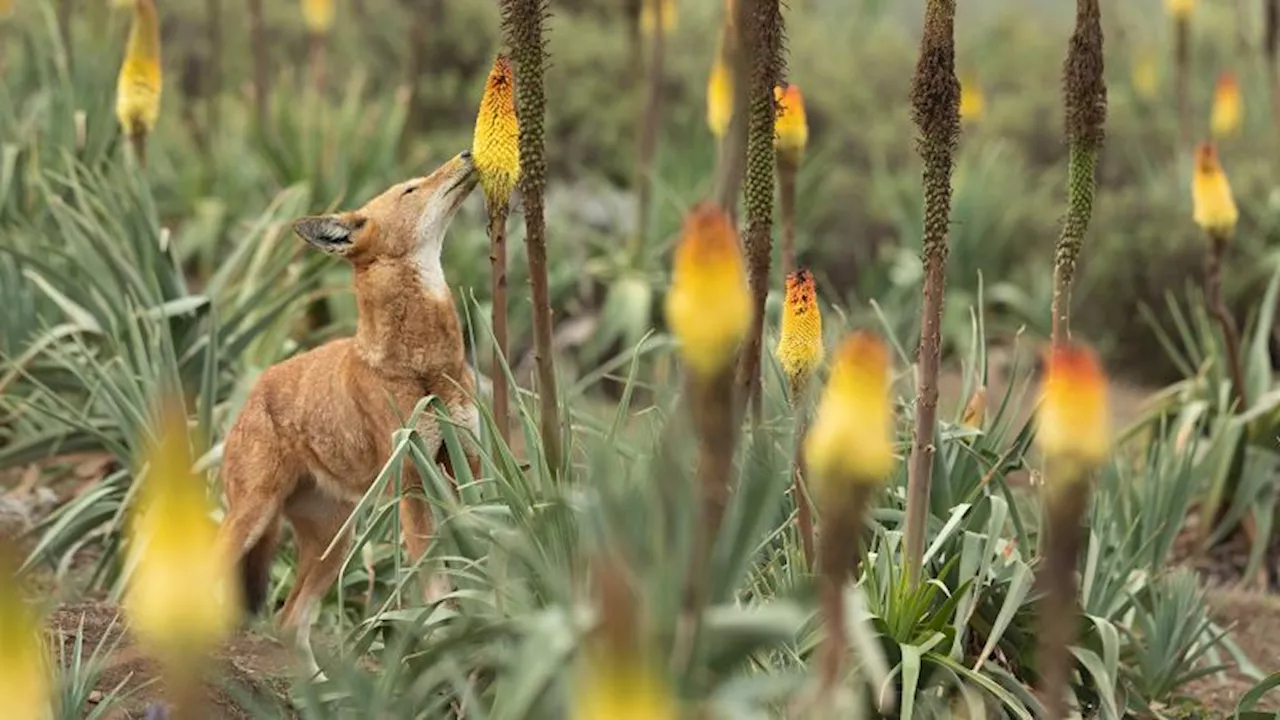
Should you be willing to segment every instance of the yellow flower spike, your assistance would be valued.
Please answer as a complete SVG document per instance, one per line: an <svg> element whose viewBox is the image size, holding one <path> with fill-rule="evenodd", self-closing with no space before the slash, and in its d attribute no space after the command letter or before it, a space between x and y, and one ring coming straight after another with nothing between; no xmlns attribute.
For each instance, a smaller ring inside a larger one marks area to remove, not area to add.
<svg viewBox="0 0 1280 720"><path fill-rule="evenodd" d="M779 338L775 353L790 385L789 399L793 404L798 401L814 371L821 362L824 354L821 315L817 302L815 282L811 272L802 268L791 273L786 280L786 294L781 318Z"/></svg>
<svg viewBox="0 0 1280 720"><path fill-rule="evenodd" d="M590 663L590 667L580 680L572 716L573 720L675 720L678 716L678 708L669 688L656 673L643 664L633 659L597 657Z"/></svg>
<svg viewBox="0 0 1280 720"><path fill-rule="evenodd" d="M816 411L814 422L804 442L805 459L818 484L818 494L837 492L845 485L869 485L881 483L893 468L893 417L890 398L890 371L888 351L880 338L868 331L856 331L845 338L836 352L830 376Z"/></svg>
<svg viewBox="0 0 1280 720"><path fill-rule="evenodd" d="M0 543L0 695L5 705L5 717L28 719L50 718L51 687L50 689L51 666L37 617L22 597L21 584L15 576L18 565L13 549L6 544Z"/></svg>
<svg viewBox="0 0 1280 720"><path fill-rule="evenodd" d="M203 660L236 626L240 604L231 560L215 550L216 525L210 516L203 478L193 472L184 412L180 403L170 401L162 407L162 434L157 443L146 452L147 467L137 501L130 518L129 533L130 559L135 568L123 604L140 645L174 672L185 672Z"/></svg>
<svg viewBox="0 0 1280 720"><path fill-rule="evenodd" d="M495 59L488 77L475 124L472 152L480 183L490 206L506 205L520 177L519 128L515 109L514 86L511 64L507 56L499 54Z"/></svg>
<svg viewBox="0 0 1280 720"><path fill-rule="evenodd" d="M1080 474L1099 466L1105 461L1110 445L1110 423L1107 395L1107 381L1096 355L1086 346L1068 342L1049 350L1038 415L1037 444L1051 467L1047 476L1049 486L1054 486L1054 480L1079 480Z"/></svg>
<svg viewBox="0 0 1280 720"><path fill-rule="evenodd" d="M733 361L751 319L750 299L742 257L733 223L721 209L708 202L695 207L685 219L682 237L674 252L671 286L665 301L666 320L681 345L681 355L695 374L711 377Z"/></svg>
<svg viewBox="0 0 1280 720"><path fill-rule="evenodd" d="M1155 97L1159 88L1159 64L1156 55L1149 48L1145 48L1134 56L1131 71L1131 82L1135 91L1139 97L1149 100Z"/></svg>
<svg viewBox="0 0 1280 720"><path fill-rule="evenodd" d="M707 91L707 123L713 134L718 139L723 138L728 128L733 113L734 99L733 77L727 59L723 41L717 47L708 80Z"/></svg>
<svg viewBox="0 0 1280 720"><path fill-rule="evenodd" d="M1222 168L1215 148L1211 143L1203 142L1196 149L1195 166L1192 184L1193 218L1196 224L1207 233L1216 237L1229 238L1234 232L1238 218L1238 211L1227 176Z"/></svg>
<svg viewBox="0 0 1280 720"><path fill-rule="evenodd" d="M664 36L668 36L674 32L677 26L677 0L643 0L640 13L639 24L642 34L647 37L651 36L657 24L655 20L659 21Z"/></svg>
<svg viewBox="0 0 1280 720"><path fill-rule="evenodd" d="M802 157L808 141L808 129L804 103L799 87L794 84L789 84L785 87L775 87L775 97L778 107L778 113L775 125L775 146L780 153L788 156L797 164Z"/></svg>
<svg viewBox="0 0 1280 720"><path fill-rule="evenodd" d="M1195 8L1195 0L1165 0L1166 11L1176 20L1184 20L1189 19Z"/></svg>
<svg viewBox="0 0 1280 720"><path fill-rule="evenodd" d="M961 118L965 120L979 120L985 112L985 96L981 87L975 76L970 75L961 80L960 106L959 110Z"/></svg>
<svg viewBox="0 0 1280 720"><path fill-rule="evenodd" d="M318 36L327 35L332 28L335 18L335 5L334 0L302 0L302 13L305 26L310 34Z"/></svg>
<svg viewBox="0 0 1280 720"><path fill-rule="evenodd" d="M1220 75L1216 84L1211 113L1211 130L1213 135L1220 138L1236 134L1242 125L1243 113L1243 104L1240 87L1233 73L1225 72Z"/></svg>
<svg viewBox="0 0 1280 720"><path fill-rule="evenodd" d="M127 136L136 137L148 134L152 131L159 116L162 87L161 52L158 14L154 0L134 0L133 15L124 58L117 81L116 116Z"/></svg>
<svg viewBox="0 0 1280 720"><path fill-rule="evenodd" d="M0 0L0 20L9 18L13 14L14 0Z"/></svg>

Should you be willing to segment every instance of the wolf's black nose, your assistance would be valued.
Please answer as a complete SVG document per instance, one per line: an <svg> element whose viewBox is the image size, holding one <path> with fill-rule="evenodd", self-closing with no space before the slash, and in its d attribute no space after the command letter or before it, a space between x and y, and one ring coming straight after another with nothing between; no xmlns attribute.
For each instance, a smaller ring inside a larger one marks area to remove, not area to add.
<svg viewBox="0 0 1280 720"><path fill-rule="evenodd" d="M469 150L464 150L460 155L461 158L465 160L470 160L472 157L472 152Z"/></svg>

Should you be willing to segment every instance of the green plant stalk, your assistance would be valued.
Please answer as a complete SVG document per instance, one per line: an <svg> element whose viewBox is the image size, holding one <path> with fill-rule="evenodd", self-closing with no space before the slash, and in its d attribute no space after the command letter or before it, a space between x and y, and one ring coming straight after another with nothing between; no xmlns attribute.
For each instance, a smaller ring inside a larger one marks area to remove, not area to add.
<svg viewBox="0 0 1280 720"><path fill-rule="evenodd" d="M57 18L60 37L68 67L71 67L73 60L73 51L71 21L72 21L72 0L59 0L57 7Z"/></svg>
<svg viewBox="0 0 1280 720"><path fill-rule="evenodd" d="M707 599L710 563L727 504L731 485L733 456L736 442L736 415L733 366L731 361L713 376L703 377L690 373L687 381L690 414L698 442L698 484L700 504L698 518L694 525L693 556L690 565L690 574L686 583L685 608L696 621Z"/></svg>
<svg viewBox="0 0 1280 720"><path fill-rule="evenodd" d="M128 140L132 149L139 166L145 169L147 164L147 141L148 133L144 130L140 130L128 134Z"/></svg>
<svg viewBox="0 0 1280 720"><path fill-rule="evenodd" d="M207 29L210 55L207 69L207 79L205 91L206 105L205 135L210 144L218 137L220 124L220 106L222 90L222 55L223 47L222 12L222 0L206 0ZM210 153L209 158L214 159L217 155Z"/></svg>
<svg viewBox="0 0 1280 720"><path fill-rule="evenodd" d="M1209 237L1211 244L1206 260L1205 285L1210 311L1221 327L1227 352L1227 357L1236 407L1236 412L1243 412L1248 406L1240 348L1238 328L1221 295L1221 269L1226 247L1229 241L1229 236L1223 233L1210 232Z"/></svg>
<svg viewBox="0 0 1280 720"><path fill-rule="evenodd" d="M264 0L248 0L248 10L250 30L250 41L252 45L254 115L259 131L266 133L268 126L268 101L270 92L269 81L269 58L262 4Z"/></svg>
<svg viewBox="0 0 1280 720"><path fill-rule="evenodd" d="M1174 51L1175 79L1178 108L1180 139L1184 148L1190 145L1191 132L1190 75L1190 18L1180 17L1175 19L1175 36Z"/></svg>
<svg viewBox="0 0 1280 720"><path fill-rule="evenodd" d="M917 357L918 375L913 442L908 468L905 558L911 587L919 584L928 516L936 425L941 337L940 329L946 278L947 240L951 200L951 176L960 127L959 114L959 83L955 73L954 27L956 0L928 0L925 11L924 31L911 92L914 120L920 132L918 151L923 161L923 183L925 212L922 243L924 277L921 335Z"/></svg>
<svg viewBox="0 0 1280 720"><path fill-rule="evenodd" d="M1272 98L1274 122L1280 129L1280 65L1277 64L1280 59L1280 0L1264 0L1264 23L1263 50L1266 70Z"/></svg>
<svg viewBox="0 0 1280 720"><path fill-rule="evenodd" d="M1073 664L1069 647L1076 639L1079 620L1075 572L1083 535L1081 524L1089 502L1088 473L1079 468L1066 471L1062 477L1048 479L1053 487L1046 486L1046 539L1037 581L1043 594L1039 614L1040 631L1037 658L1041 693L1047 720L1057 720L1067 717L1067 697L1070 674Z"/></svg>
<svg viewBox="0 0 1280 720"><path fill-rule="evenodd" d="M638 140L638 150L635 182L637 195L635 235L633 236L629 256L633 266L639 262L648 238L650 210L652 193L652 164L657 144L662 115L664 59L664 34L660 17L656 22L649 50L649 61L646 67L648 92Z"/></svg>
<svg viewBox="0 0 1280 720"><path fill-rule="evenodd" d="M544 89L545 45L543 22L547 12L546 0L502 0L503 21L514 64L521 172L520 189L524 204L526 243L531 288L534 332L534 354L537 370L541 435L548 466L553 474L560 474L562 452L555 370L552 352L552 319L549 295L544 205L546 170L544 125L546 110Z"/></svg>
<svg viewBox="0 0 1280 720"><path fill-rule="evenodd" d="M825 695L834 690L839 681L845 655L848 651L848 622L845 611L844 588L857 574L860 555L860 529L871 495L873 486L862 483L853 483L849 489L834 497L822 496L823 530L818 539L819 602L827 625L826 636L819 652L818 667L819 695ZM824 479L825 484L835 479Z"/></svg>
<svg viewBox="0 0 1280 720"><path fill-rule="evenodd" d="M747 0L734 3L735 17L731 20L727 17L722 32L727 63L732 72L732 87L733 107L729 125L717 149L717 164L714 182L713 196L716 202L736 224L738 199L746 159L747 117L747 94L743 91L749 78L746 54L743 49L747 37L743 31L749 17Z"/></svg>
<svg viewBox="0 0 1280 720"><path fill-rule="evenodd" d="M494 342L491 370L494 420L503 445L510 448L510 427L509 386L503 364L508 354L507 261L506 229L510 206L505 202L495 202L486 197L486 204L489 218L488 231L490 241L491 281L491 296L492 300L491 319Z"/></svg>
<svg viewBox="0 0 1280 720"><path fill-rule="evenodd" d="M1104 139L1107 95L1104 77L1103 38L1098 0L1078 0L1075 29L1071 37L1063 67L1063 88L1066 134L1069 144L1068 187L1068 206L1055 252L1051 329L1052 341L1056 344L1069 338L1072 288L1077 260L1092 215L1096 184L1095 175L1098 153Z"/></svg>
<svg viewBox="0 0 1280 720"><path fill-rule="evenodd" d="M745 246L752 303L752 323L738 362L737 379L740 400L750 404L753 422L758 424L762 419L761 360L764 323L764 307L768 292L772 245L772 220L774 199L775 137L776 106L774 90L782 76L782 19L778 0L752 0L754 10L743 33L749 40L751 66L747 100L749 104L744 192L747 227Z"/></svg>
<svg viewBox="0 0 1280 720"><path fill-rule="evenodd" d="M805 482L806 470L803 451L803 441L808 429L806 413L797 399L795 443L793 454L792 483L792 495L797 508L797 527L806 568L814 568L815 556L815 539L813 515L810 496ZM798 397L804 397L801 392Z"/></svg>
<svg viewBox="0 0 1280 720"><path fill-rule="evenodd" d="M798 162L786 153L777 153L777 175L779 187L779 205L781 224L781 261L783 278L788 277L797 268L797 261L795 245L796 179L798 171Z"/></svg>

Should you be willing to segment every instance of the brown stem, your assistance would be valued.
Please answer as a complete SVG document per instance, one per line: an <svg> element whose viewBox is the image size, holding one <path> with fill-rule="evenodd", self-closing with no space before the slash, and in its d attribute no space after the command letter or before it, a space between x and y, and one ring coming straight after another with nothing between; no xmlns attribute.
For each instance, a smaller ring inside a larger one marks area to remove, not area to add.
<svg viewBox="0 0 1280 720"><path fill-rule="evenodd" d="M503 364L508 353L507 298L507 266L506 227L508 215L508 204L489 206L489 235L491 243L491 266L492 328L494 335L494 346L491 373L493 381L493 413L499 436L504 444L509 447L510 441L509 416L509 386Z"/></svg>
<svg viewBox="0 0 1280 720"><path fill-rule="evenodd" d="M206 0L207 28L209 46L209 63L206 68L207 80L204 90L206 106L205 133L208 143L217 137L220 124L220 101L222 90L222 9L221 0Z"/></svg>
<svg viewBox="0 0 1280 720"><path fill-rule="evenodd" d="M1047 489L1045 553L1038 574L1038 581L1043 592L1040 613L1039 651L1040 691L1048 720L1056 720L1067 717L1066 699L1071 669L1073 665L1069 648L1076 638L1079 614L1075 574L1082 537L1081 522L1088 504L1089 490L1082 474L1078 479L1061 478L1051 481L1062 485Z"/></svg>
<svg viewBox="0 0 1280 720"><path fill-rule="evenodd" d="M656 147L661 118L663 74L664 36L661 19L656 20L650 47L650 60L647 67L648 95L640 131L636 180L637 194L636 234L633 238L631 257L633 261L638 260L648 237L648 227L652 189L652 162Z"/></svg>
<svg viewBox="0 0 1280 720"><path fill-rule="evenodd" d="M783 278L788 277L797 267L795 244L796 177L797 171L796 163L784 154L779 153L777 162L779 186L779 201L781 224L781 259Z"/></svg>
<svg viewBox="0 0 1280 720"><path fill-rule="evenodd" d="M540 188L537 193L523 193L526 229L526 250L528 258L533 309L534 341L534 355L537 371L540 406L540 428L548 464L553 474L559 474L562 454L556 381L552 351L552 316L549 294L543 199Z"/></svg>
<svg viewBox="0 0 1280 720"><path fill-rule="evenodd" d="M862 484L842 491L841 497L823 497L823 527L818 539L819 602L827 623L827 634L819 655L819 693L829 693L839 680L844 658L847 653L847 622L844 600L844 587L857 573L860 554L860 527L871 490Z"/></svg>
<svg viewBox="0 0 1280 720"><path fill-rule="evenodd" d="M1226 348L1237 413L1248 407L1243 370L1239 347L1240 343L1237 326L1233 318L1221 296L1221 266L1228 238L1220 233L1210 233L1211 246L1206 263L1206 292L1211 312L1222 328Z"/></svg>
<svg viewBox="0 0 1280 720"><path fill-rule="evenodd" d="M733 109L728 127L719 145L713 197L718 205L736 222L738 213L738 197L746 161L747 123L747 94L745 90L749 78L747 58L743 50L744 28L750 17L745 0L740 0L734 4L736 13L731 30L727 25L723 32L727 64L732 73Z"/></svg>
<svg viewBox="0 0 1280 720"><path fill-rule="evenodd" d="M811 502L805 478L807 473L803 451L803 441L807 431L806 413L797 401L796 433L792 477L792 495L797 508L797 528L800 538L803 555L807 568L813 568L815 559L814 536L814 523Z"/></svg>
<svg viewBox="0 0 1280 720"><path fill-rule="evenodd" d="M1179 130L1183 148L1190 145L1191 131L1190 76L1190 23L1188 18L1180 17L1175 20L1175 44L1174 48L1175 58L1176 89L1179 118Z"/></svg>
<svg viewBox="0 0 1280 720"><path fill-rule="evenodd" d="M140 167L145 169L147 164L147 155L146 151L147 139L147 133L144 131L138 131L130 134L128 138Z"/></svg>
<svg viewBox="0 0 1280 720"><path fill-rule="evenodd" d="M1263 48L1266 70L1272 96L1273 110L1273 119L1280 128L1280 67L1276 64L1280 53L1280 0L1264 0L1264 25Z"/></svg>
<svg viewBox="0 0 1280 720"><path fill-rule="evenodd" d="M921 339L918 352L919 387L915 401L915 423L912 449L909 460L906 518L906 554L909 575L914 585L919 580L929 511L933 459L936 449L933 442L936 425L938 394L937 380L940 361L940 325L945 287L945 265L946 247L932 251L926 247L924 260L925 273Z"/></svg>
<svg viewBox="0 0 1280 720"><path fill-rule="evenodd" d="M689 579L686 585L685 606L695 617L707 600L707 585L712 554L727 504L732 474L732 464L736 437L733 374L733 364L729 364L710 379L690 375L688 382L689 408L699 448L698 485L700 496L700 515L694 527L694 547Z"/></svg>
<svg viewBox="0 0 1280 720"><path fill-rule="evenodd" d="M248 0L248 9L250 29L250 41L252 45L253 75L253 86L255 118L259 131L265 132L268 126L269 70L269 58L262 4L264 0Z"/></svg>
<svg viewBox="0 0 1280 720"><path fill-rule="evenodd" d="M317 96L322 95L325 85L325 67L327 43L327 39L325 35L318 33L310 33L308 40L308 68L313 88Z"/></svg>

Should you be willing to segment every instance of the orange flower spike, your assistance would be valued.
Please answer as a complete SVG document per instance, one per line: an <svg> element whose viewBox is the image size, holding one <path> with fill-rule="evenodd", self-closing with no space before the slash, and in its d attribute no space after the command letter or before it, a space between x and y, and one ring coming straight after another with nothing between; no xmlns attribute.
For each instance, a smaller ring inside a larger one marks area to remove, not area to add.
<svg viewBox="0 0 1280 720"><path fill-rule="evenodd" d="M304 22L310 35L323 36L329 33L334 23L335 17L335 0L302 0L302 11Z"/></svg>
<svg viewBox="0 0 1280 720"><path fill-rule="evenodd" d="M1219 138L1235 135L1241 127L1243 118L1243 101L1239 85L1234 75L1229 72L1225 72L1220 75L1215 88L1210 121L1212 134Z"/></svg>
<svg viewBox="0 0 1280 720"><path fill-rule="evenodd" d="M786 293L781 320L779 338L775 353L788 380L790 388L789 401L794 404L802 395L813 373L821 362L824 354L821 315L817 301L814 278L808 270L802 268L791 273L786 280Z"/></svg>
<svg viewBox="0 0 1280 720"><path fill-rule="evenodd" d="M475 124L472 152L480 183L490 206L507 205L520 177L520 163L518 141L519 130L513 90L514 86L511 64L507 56L499 54L495 59L488 77Z"/></svg>
<svg viewBox="0 0 1280 720"><path fill-rule="evenodd" d="M1234 232L1238 219L1238 211L1228 179L1220 163L1216 150L1211 143L1203 142L1196 148L1194 173L1192 184L1193 216L1194 222L1207 233L1215 237L1229 238Z"/></svg>
<svg viewBox="0 0 1280 720"><path fill-rule="evenodd" d="M804 154L808 139L808 129L804 103L799 87L794 84L789 84L784 88L780 86L775 88L775 98L778 110L775 126L775 146L780 155L785 156L797 165Z"/></svg>
<svg viewBox="0 0 1280 720"><path fill-rule="evenodd" d="M1050 481L1080 479L1080 474L1100 466L1105 460L1110 448L1110 425L1106 377L1094 352L1085 346L1068 342L1048 350L1046 375L1042 387L1036 440L1047 461L1064 471L1049 474Z"/></svg>
<svg viewBox="0 0 1280 720"><path fill-rule="evenodd" d="M895 462L893 451L893 416L890 395L890 377L889 354L882 340L868 331L858 331L846 336L836 353L830 376L816 411L814 422L804 442L805 459L817 482L819 494L837 492L845 485L870 485L880 483L888 476Z"/></svg>
<svg viewBox="0 0 1280 720"><path fill-rule="evenodd" d="M682 237L674 252L671 286L665 301L666 320L681 345L682 357L695 373L705 376L714 375L732 361L747 330L751 318L750 299L742 257L733 223L723 211L711 203L703 203L693 209L685 220Z"/></svg>
<svg viewBox="0 0 1280 720"><path fill-rule="evenodd" d="M162 85L160 30L155 0L135 0L133 14L124 57L117 81L116 115L126 135L133 137L150 134L159 116Z"/></svg>

